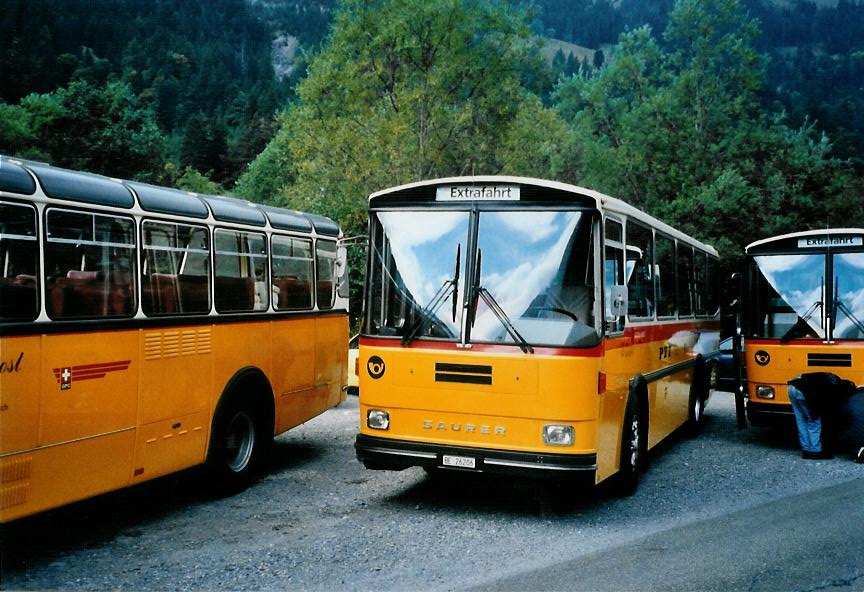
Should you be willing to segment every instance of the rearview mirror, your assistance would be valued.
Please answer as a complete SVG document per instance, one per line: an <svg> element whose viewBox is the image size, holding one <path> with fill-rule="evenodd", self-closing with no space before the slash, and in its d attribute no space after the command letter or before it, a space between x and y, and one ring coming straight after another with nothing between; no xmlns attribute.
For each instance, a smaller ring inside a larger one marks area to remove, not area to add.
<svg viewBox="0 0 864 592"><path fill-rule="evenodd" d="M627 288L623 285L613 285L610 289L610 311L613 316L620 317L627 314Z"/></svg>

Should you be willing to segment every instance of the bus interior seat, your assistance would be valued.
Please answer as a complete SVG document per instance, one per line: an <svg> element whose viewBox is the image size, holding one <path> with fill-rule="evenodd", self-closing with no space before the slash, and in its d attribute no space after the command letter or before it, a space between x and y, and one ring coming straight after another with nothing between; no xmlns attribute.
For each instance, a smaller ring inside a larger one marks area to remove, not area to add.
<svg viewBox="0 0 864 592"><path fill-rule="evenodd" d="M281 309L300 308L310 308L312 303L311 284L308 279L301 279L294 276L286 276L288 277L274 278L274 284L278 290L277 308Z"/></svg>
<svg viewBox="0 0 864 592"><path fill-rule="evenodd" d="M249 311L254 309L254 278L250 277L240 277L216 276L215 281L215 290L219 306L218 308L225 311Z"/></svg>
<svg viewBox="0 0 864 592"><path fill-rule="evenodd" d="M0 278L0 318L9 319L31 319L37 317L38 307L38 301L35 276L20 274L14 277L6 277Z"/></svg>

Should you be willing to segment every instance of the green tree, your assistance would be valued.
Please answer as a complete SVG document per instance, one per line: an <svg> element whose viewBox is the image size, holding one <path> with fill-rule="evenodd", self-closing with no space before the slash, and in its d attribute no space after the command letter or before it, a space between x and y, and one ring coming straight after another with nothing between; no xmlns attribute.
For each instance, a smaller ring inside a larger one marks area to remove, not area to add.
<svg viewBox="0 0 864 592"><path fill-rule="evenodd" d="M280 116L277 135L237 184L239 193L268 197L297 208L321 212L334 217L354 231L363 227L366 194L385 187L439 176L509 172L552 176L556 148L539 133L521 134L513 131L531 121L556 122L557 114L548 110L523 86L522 74L540 66L541 57L520 12L487 0L425 2L421 0L346 0L335 19L331 34L319 55L311 61L309 75L298 87L298 103Z"/></svg>
<svg viewBox="0 0 864 592"><path fill-rule="evenodd" d="M53 94L63 109L62 115L51 120L40 129L37 147L49 156L53 164L128 179L152 180L161 169L164 161L165 141L157 127L152 112L142 104L125 83L110 82L103 86L95 86L85 81L76 81Z"/></svg>
<svg viewBox="0 0 864 592"><path fill-rule="evenodd" d="M747 17L739 0L677 0L662 39L658 41L647 26L622 35L611 63L600 71L562 81L555 92L555 104L572 124L578 143L583 183L622 198L693 234L716 243L725 255L739 254L747 242L775 233L824 226L828 212L862 212L863 204L852 191L849 165L831 157L830 142L809 123L799 129L788 128L782 117L769 117L761 108L760 95L764 82L764 61L752 46L759 32L754 21Z"/></svg>

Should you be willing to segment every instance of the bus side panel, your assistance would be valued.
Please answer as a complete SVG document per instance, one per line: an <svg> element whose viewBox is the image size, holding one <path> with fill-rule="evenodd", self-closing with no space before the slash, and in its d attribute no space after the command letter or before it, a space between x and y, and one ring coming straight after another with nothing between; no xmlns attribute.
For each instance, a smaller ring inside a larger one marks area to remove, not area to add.
<svg viewBox="0 0 864 592"><path fill-rule="evenodd" d="M227 384L238 371L248 367L260 369L271 381L271 386L275 392L275 387L272 383L271 364L271 348L272 321L250 323L246 322L218 324L213 327L214 360L213 387L211 394L210 410L212 416Z"/></svg>
<svg viewBox="0 0 864 592"><path fill-rule="evenodd" d="M272 384L277 401L275 434L281 433L301 423L307 419L305 411L314 386L315 372L315 332L316 320L311 317L301 317L294 319L273 321L272 344Z"/></svg>
<svg viewBox="0 0 864 592"><path fill-rule="evenodd" d="M633 340L624 337L607 340L602 369L606 375L606 391L601 396L601 407L598 431L597 482L601 481L616 473L619 469L623 422L629 389L630 379L637 373L641 363L637 349L629 345Z"/></svg>
<svg viewBox="0 0 864 592"><path fill-rule="evenodd" d="M209 421L208 404L213 388L213 361L212 326L180 328L141 332L140 358L142 362L141 391L133 480L137 482L201 463L206 452Z"/></svg>
<svg viewBox="0 0 864 592"><path fill-rule="evenodd" d="M141 363L138 354L138 331L117 331L108 333L72 334L52 334L43 336L39 446L47 446L135 428L138 408L138 381ZM113 464L113 456L90 459L90 463ZM128 477L129 465L117 468Z"/></svg>
<svg viewBox="0 0 864 592"><path fill-rule="evenodd" d="M32 449L36 447L38 442L39 416L39 398L33 395L39 392L39 381L41 374L41 336L29 336L27 337L8 337L0 339L0 454Z"/></svg>
<svg viewBox="0 0 864 592"><path fill-rule="evenodd" d="M347 384L348 330L348 320L346 315L333 315L316 317L315 368L315 377L317 402L315 415L345 400L345 393L342 387Z"/></svg>
<svg viewBox="0 0 864 592"><path fill-rule="evenodd" d="M101 436L13 455L0 459L0 473L3 477L2 490L0 497L0 523L125 487L129 484L129 468L132 462L135 433L132 429Z"/></svg>

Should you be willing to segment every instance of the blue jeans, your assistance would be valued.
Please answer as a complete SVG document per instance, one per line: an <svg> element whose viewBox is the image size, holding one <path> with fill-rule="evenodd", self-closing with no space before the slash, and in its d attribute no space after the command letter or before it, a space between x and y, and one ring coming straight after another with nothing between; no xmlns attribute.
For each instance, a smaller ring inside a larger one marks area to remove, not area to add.
<svg viewBox="0 0 864 592"><path fill-rule="evenodd" d="M795 416L800 445L803 451L808 452L821 452L822 448L821 438L822 422L820 417L814 417L810 408L806 401L802 392L794 386L788 385L788 396Z"/></svg>

